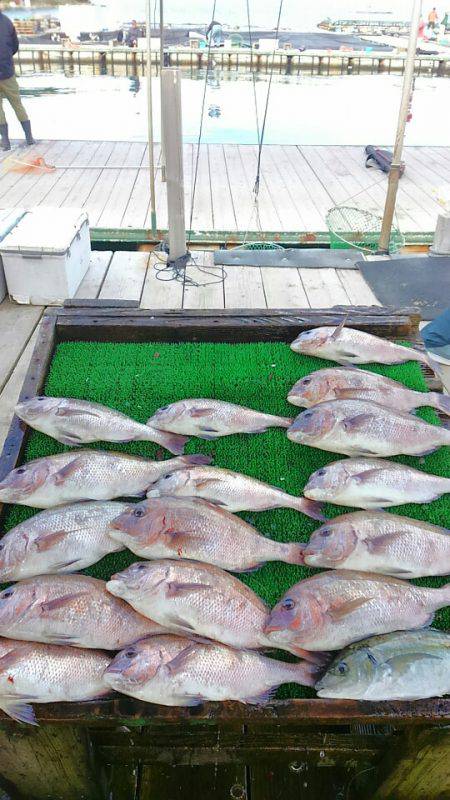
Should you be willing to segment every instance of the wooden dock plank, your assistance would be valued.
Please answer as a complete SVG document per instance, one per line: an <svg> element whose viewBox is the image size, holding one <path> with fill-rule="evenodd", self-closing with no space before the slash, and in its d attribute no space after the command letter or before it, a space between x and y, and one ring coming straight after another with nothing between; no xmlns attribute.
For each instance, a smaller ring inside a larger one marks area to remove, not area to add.
<svg viewBox="0 0 450 800"><path fill-rule="evenodd" d="M96 299L101 289L113 256L113 251L93 251L91 255L90 266L75 296L78 299Z"/></svg>
<svg viewBox="0 0 450 800"><path fill-rule="evenodd" d="M208 152L210 176L212 192L212 210L215 230L221 230L232 231L237 230L237 223L228 178L224 153L222 145L208 145Z"/></svg>
<svg viewBox="0 0 450 800"><path fill-rule="evenodd" d="M252 308L256 309L267 308L267 305L261 271L260 267L251 267L234 266L226 268L227 274L224 286L225 300L225 307L228 309L235 309Z"/></svg>
<svg viewBox="0 0 450 800"><path fill-rule="evenodd" d="M0 175L0 204L3 208L39 205L74 207L82 206L89 212L92 227L119 228L135 228L150 227L147 151L144 142L79 142L67 141L42 142L26 151L14 150L11 155L16 158L43 156L47 162L57 166L56 172L47 174L24 174L5 171ZM382 214L386 191L386 176L365 168L363 148L352 146L317 146L267 145L263 152L259 206L262 231L296 231L317 232L326 230L325 215L334 204L349 203ZM259 231L259 226L254 209L253 187L256 173L257 147L249 145L205 145L201 146L193 223L194 230ZM443 202L450 202L450 177L449 148L427 147L410 147L405 150L407 170L400 184L397 208L398 223L405 232L432 231ZM186 218L189 224L193 174L195 166L196 144L185 144L184 152ZM166 186L158 169L156 176L157 221L159 229L167 229ZM155 145L156 164L160 156L160 145Z"/></svg>
<svg viewBox="0 0 450 800"><path fill-rule="evenodd" d="M119 299L140 301L149 261L149 253L145 252L133 252L115 251L104 282L99 294L99 299Z"/></svg>
<svg viewBox="0 0 450 800"><path fill-rule="evenodd" d="M225 307L224 288L224 270L220 267L214 267L214 255L212 251L199 251L192 254L195 264L191 263L186 270L186 275L184 287L183 306L184 309L222 309ZM189 281L194 281L196 285L192 285ZM205 268L208 272L204 272L201 267Z"/></svg>
<svg viewBox="0 0 450 800"><path fill-rule="evenodd" d="M183 296L183 283L170 279L170 274L163 274L158 278L157 268L164 268L165 260L162 256L152 253L150 259L141 300L141 308L150 309L159 309L176 310L182 308Z"/></svg>
<svg viewBox="0 0 450 800"><path fill-rule="evenodd" d="M9 379L20 357L41 317L43 310L42 306L18 305L8 300L4 300L0 307L0 390L2 390Z"/></svg>
<svg viewBox="0 0 450 800"><path fill-rule="evenodd" d="M351 302L345 289L340 281L335 269L323 268L325 269L299 269L299 273L311 308L328 308L338 305L349 305Z"/></svg>
<svg viewBox="0 0 450 800"><path fill-rule="evenodd" d="M14 413L14 409L19 397L37 339L39 328L39 323L35 328L25 347L0 395L0 452L2 451L6 437L8 433L12 418ZM2 312L0 307L0 318Z"/></svg>
<svg viewBox="0 0 450 800"><path fill-rule="evenodd" d="M268 308L309 308L309 302L297 268L270 268L264 267L261 271L265 295Z"/></svg>
<svg viewBox="0 0 450 800"><path fill-rule="evenodd" d="M258 229L257 223L253 211L253 199L252 192L253 186L251 186L243 169L241 157L239 150L235 145L224 145L223 150L226 164L227 176L230 188L234 210L235 210L236 222L238 231L245 232L248 230L255 231Z"/></svg>

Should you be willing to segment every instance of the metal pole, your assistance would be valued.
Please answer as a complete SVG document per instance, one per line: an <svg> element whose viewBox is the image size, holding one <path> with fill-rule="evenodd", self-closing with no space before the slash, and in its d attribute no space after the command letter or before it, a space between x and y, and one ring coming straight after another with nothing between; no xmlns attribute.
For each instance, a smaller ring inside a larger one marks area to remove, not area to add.
<svg viewBox="0 0 450 800"><path fill-rule="evenodd" d="M403 87L392 165L390 170L387 194L381 231L379 246L379 253L388 253L399 182L406 126L413 90L415 60L421 11L422 0L414 0L409 43L405 64Z"/></svg>
<svg viewBox="0 0 450 800"><path fill-rule="evenodd" d="M160 75L164 66L164 0L160 0ZM166 182L166 162L164 144L163 122L162 105L162 83L161 85L161 157L161 176L162 182Z"/></svg>
<svg viewBox="0 0 450 800"><path fill-rule="evenodd" d="M156 207L155 176L154 149L153 111L152 76L152 46L151 23L151 0L147 0L147 5L146 9L147 13L146 23L147 33L147 97L148 119L148 143L149 157L150 179L150 194L151 224L152 234L155 238L157 234Z"/></svg>
<svg viewBox="0 0 450 800"><path fill-rule="evenodd" d="M187 249L186 238L184 182L183 161L182 132L181 81L181 70L173 68L164 68L161 73L162 103L164 146L167 157L167 189L169 244L169 263L186 255Z"/></svg>

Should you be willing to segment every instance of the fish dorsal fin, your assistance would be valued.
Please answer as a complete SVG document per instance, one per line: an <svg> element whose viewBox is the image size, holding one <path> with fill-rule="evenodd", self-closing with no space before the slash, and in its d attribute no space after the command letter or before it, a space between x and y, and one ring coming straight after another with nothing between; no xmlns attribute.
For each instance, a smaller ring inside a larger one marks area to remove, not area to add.
<svg viewBox="0 0 450 800"><path fill-rule="evenodd" d="M349 314L347 313L346 315L340 324L339 324L331 335L330 339L333 341L337 340L341 334L347 322Z"/></svg>

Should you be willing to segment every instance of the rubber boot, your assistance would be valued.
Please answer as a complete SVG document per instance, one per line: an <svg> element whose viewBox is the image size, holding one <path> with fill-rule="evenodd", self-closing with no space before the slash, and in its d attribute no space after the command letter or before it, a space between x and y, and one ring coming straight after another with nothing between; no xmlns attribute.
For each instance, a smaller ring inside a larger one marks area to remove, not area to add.
<svg viewBox="0 0 450 800"><path fill-rule="evenodd" d="M26 145L29 146L36 144L36 143L33 137L31 129L31 124L29 120L28 120L21 123L24 132L26 137Z"/></svg>
<svg viewBox="0 0 450 800"><path fill-rule="evenodd" d="M0 133L1 139L0 146L3 151L11 150L11 144L9 139L8 130L8 125L3 123L0 127Z"/></svg>

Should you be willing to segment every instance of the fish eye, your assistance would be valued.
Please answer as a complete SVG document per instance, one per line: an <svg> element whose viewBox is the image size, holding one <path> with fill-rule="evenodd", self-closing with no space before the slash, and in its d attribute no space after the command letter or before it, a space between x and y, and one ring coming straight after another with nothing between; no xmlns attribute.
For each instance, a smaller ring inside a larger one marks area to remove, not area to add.
<svg viewBox="0 0 450 800"><path fill-rule="evenodd" d="M135 517L140 518L144 516L145 514L145 513L144 509L140 508L136 508L133 513Z"/></svg>
<svg viewBox="0 0 450 800"><path fill-rule="evenodd" d="M7 599L14 595L14 591L12 588L4 591L2 595L0 595L1 600L2 599Z"/></svg>
<svg viewBox="0 0 450 800"><path fill-rule="evenodd" d="M0 553L4 548L4 544L0 543Z"/></svg>
<svg viewBox="0 0 450 800"><path fill-rule="evenodd" d="M307 410L309 411L304 412L303 415L304 418L309 418L313 416L313 411Z"/></svg>
<svg viewBox="0 0 450 800"><path fill-rule="evenodd" d="M146 569L147 567L147 565L143 563L141 563L136 566L137 570L142 571Z"/></svg>
<svg viewBox="0 0 450 800"><path fill-rule="evenodd" d="M348 665L345 663L347 662L340 662L340 664L338 666L338 670L341 675L343 675L347 673L348 671Z"/></svg>
<svg viewBox="0 0 450 800"><path fill-rule="evenodd" d="M46 399L43 397L39 397L37 398L38 402L42 402Z"/></svg>
<svg viewBox="0 0 450 800"><path fill-rule="evenodd" d="M316 474L320 477L324 476L326 473L326 469L322 469L324 468L320 469L319 469Z"/></svg>
<svg viewBox="0 0 450 800"><path fill-rule="evenodd" d="M163 480L167 480L171 478L171 474L166 474L163 479Z"/></svg>
<svg viewBox="0 0 450 800"><path fill-rule="evenodd" d="M283 609L288 611L293 609L295 606L295 602L292 598L288 598L283 601L282 606Z"/></svg>
<svg viewBox="0 0 450 800"><path fill-rule="evenodd" d="M130 659L134 658L136 655L136 651L133 649L129 649L131 650L126 651L125 656Z"/></svg>
<svg viewBox="0 0 450 800"><path fill-rule="evenodd" d="M17 474L21 475L25 473L26 471L26 469L24 468L21 468L17 469Z"/></svg>
<svg viewBox="0 0 450 800"><path fill-rule="evenodd" d="M307 384L311 383L311 378L308 377L303 380L303 385L309 385Z"/></svg>
<svg viewBox="0 0 450 800"><path fill-rule="evenodd" d="M331 536L332 532L329 528L324 528L321 532L321 534L320 535L325 538Z"/></svg>

